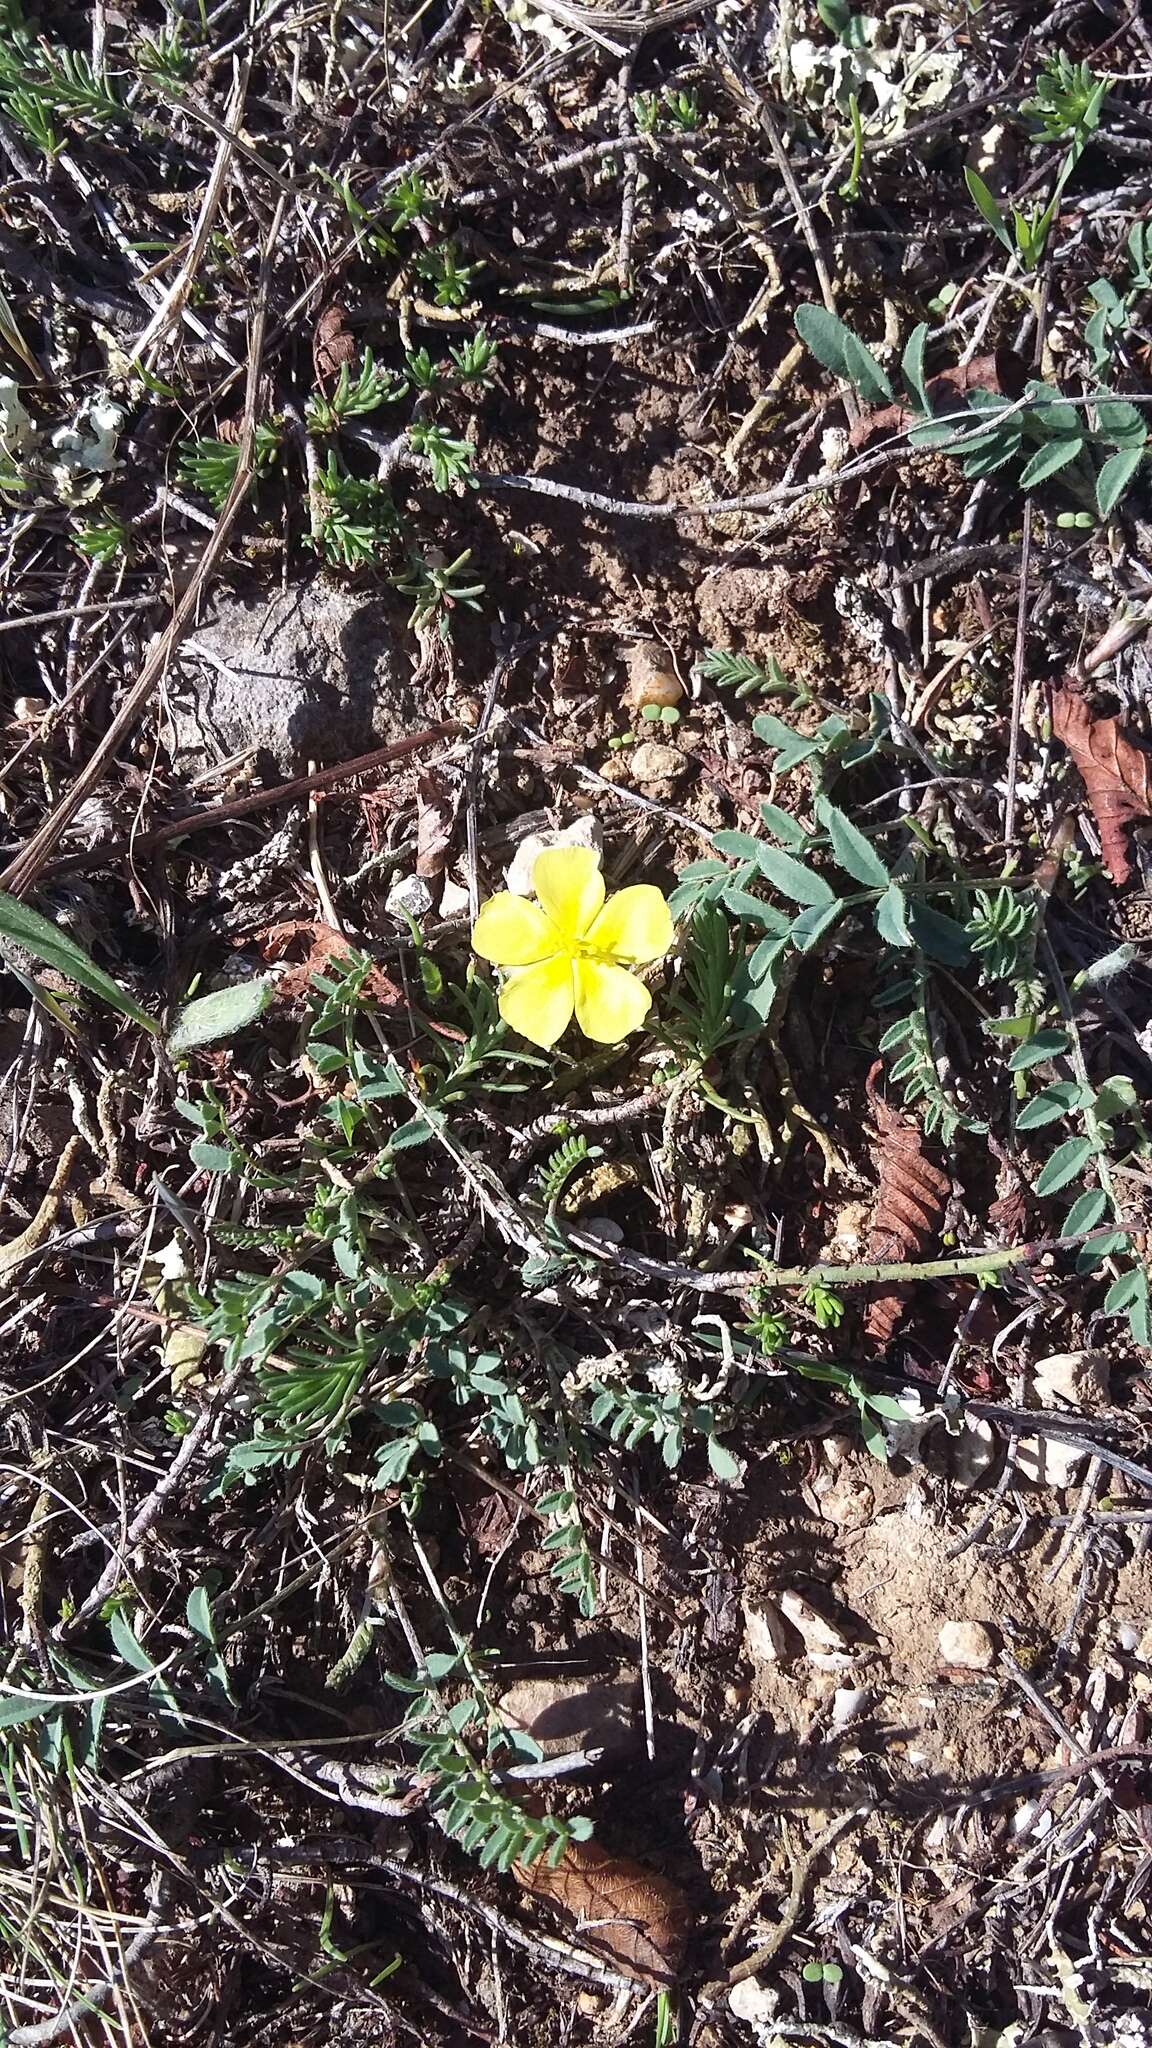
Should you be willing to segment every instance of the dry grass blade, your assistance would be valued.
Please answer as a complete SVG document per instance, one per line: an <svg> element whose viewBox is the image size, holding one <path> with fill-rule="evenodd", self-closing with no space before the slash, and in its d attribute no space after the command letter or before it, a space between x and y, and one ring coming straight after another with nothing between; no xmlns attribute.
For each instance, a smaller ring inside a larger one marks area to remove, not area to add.
<svg viewBox="0 0 1152 2048"><path fill-rule="evenodd" d="M582 1946L611 1960L626 1973L642 1981L659 1984L674 1983L679 1973L693 1917L686 1897L672 1882L628 1859L611 1855L592 1841L570 1842L555 1868L540 1860L531 1866L516 1865L515 1876L532 1896L555 1904L574 1919Z"/></svg>
<svg viewBox="0 0 1152 2048"><path fill-rule="evenodd" d="M925 1249L937 1233L950 1188L950 1178L926 1156L921 1130L874 1093L876 1068L866 1084L878 1135L874 1147L879 1186L867 1249L869 1259L883 1265L909 1259ZM904 1312L904 1293L899 1289L888 1289L871 1300L865 1315L865 1333L880 1348L889 1342Z"/></svg>
<svg viewBox="0 0 1152 2048"><path fill-rule="evenodd" d="M1067 747L1081 776L1100 833L1102 857L1113 881L1120 886L1131 877L1131 864L1123 830L1130 822L1152 816L1152 759L1124 737L1115 718L1095 718L1082 697L1066 686L1053 691L1052 709L1053 732Z"/></svg>

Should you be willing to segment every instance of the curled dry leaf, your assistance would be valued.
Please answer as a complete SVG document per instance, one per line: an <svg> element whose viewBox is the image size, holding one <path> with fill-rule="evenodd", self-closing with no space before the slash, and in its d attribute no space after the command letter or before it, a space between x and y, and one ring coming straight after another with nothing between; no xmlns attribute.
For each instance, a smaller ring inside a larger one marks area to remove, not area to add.
<svg viewBox="0 0 1152 2048"><path fill-rule="evenodd" d="M925 1155L921 1129L882 1100L874 1090L880 1063L869 1074L866 1087L877 1131L874 1152L879 1184L867 1250L868 1260L883 1264L904 1262L924 1251L937 1233L951 1185L949 1178ZM880 1349L889 1342L904 1312L904 1289L890 1286L872 1297L865 1315L865 1332Z"/></svg>
<svg viewBox="0 0 1152 2048"><path fill-rule="evenodd" d="M1052 730L1068 749L1081 776L1100 834L1102 857L1112 879L1118 886L1130 879L1131 867L1124 831L1126 824L1152 815L1152 758L1123 736L1115 719L1105 717L1095 718L1080 695L1065 685L1052 692Z"/></svg>
<svg viewBox="0 0 1152 2048"><path fill-rule="evenodd" d="M1022 396L1025 377L1024 367L1014 352L1006 348L942 371L926 381L926 390L934 413L947 413L956 409L956 401L975 388L1012 399ZM879 433L901 433L921 420L920 412L906 406L896 404L864 411L850 432L849 445L858 449Z"/></svg>
<svg viewBox="0 0 1152 2048"><path fill-rule="evenodd" d="M317 381L323 385L334 382L343 367L351 368L356 361L358 352L355 340L348 326L345 308L340 303L333 303L324 309L317 320L313 335L313 363Z"/></svg>
<svg viewBox="0 0 1152 2048"><path fill-rule="evenodd" d="M289 967L277 983L276 995L279 1001L295 1000L307 992L315 976L328 970L355 950L345 935L321 921L291 920L271 926L259 936L264 959L275 961L283 959L294 945L304 942L306 949L303 959ZM365 994L383 1007L405 1006L404 993L380 967L373 967L365 981Z"/></svg>
<svg viewBox="0 0 1152 2048"><path fill-rule="evenodd" d="M667 1879L626 1858L613 1856L593 1841L571 1841L555 1868L543 1860L513 1869L518 1882L534 1897L555 1904L574 1919L580 1946L609 1960L616 1968L641 1981L665 1985L677 1980L693 1918L686 1896Z"/></svg>
<svg viewBox="0 0 1152 2048"><path fill-rule="evenodd" d="M460 780L434 769L421 773L417 783L417 817L416 874L427 881L443 874L457 816L461 792Z"/></svg>

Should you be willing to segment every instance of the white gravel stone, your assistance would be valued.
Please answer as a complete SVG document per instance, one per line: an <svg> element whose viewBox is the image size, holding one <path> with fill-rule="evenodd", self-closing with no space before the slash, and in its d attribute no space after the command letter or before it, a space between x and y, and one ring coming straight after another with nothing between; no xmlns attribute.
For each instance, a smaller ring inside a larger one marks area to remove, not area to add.
<svg viewBox="0 0 1152 2048"><path fill-rule="evenodd" d="M984 1624L974 1621L953 1620L945 1623L939 1631L938 1643L941 1659L944 1664L961 1669L983 1672L992 1669L996 1656L996 1648L993 1636Z"/></svg>

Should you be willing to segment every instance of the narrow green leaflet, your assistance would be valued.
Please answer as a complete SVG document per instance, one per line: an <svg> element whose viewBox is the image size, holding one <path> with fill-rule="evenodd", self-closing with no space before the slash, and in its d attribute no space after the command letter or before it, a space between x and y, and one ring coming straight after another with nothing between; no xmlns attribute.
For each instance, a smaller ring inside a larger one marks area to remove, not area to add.
<svg viewBox="0 0 1152 2048"><path fill-rule="evenodd" d="M1035 1193L1039 1198L1056 1193L1074 1179L1096 1155L1096 1148L1092 1140L1083 1137L1068 1139L1055 1150L1041 1171L1035 1184Z"/></svg>
<svg viewBox="0 0 1152 2048"><path fill-rule="evenodd" d="M1073 1204L1060 1228L1060 1236L1073 1237L1092 1229L1104 1218L1110 1206L1108 1197L1103 1189L1098 1188L1085 1191Z"/></svg>
<svg viewBox="0 0 1152 2048"><path fill-rule="evenodd" d="M58 1702L51 1698L40 1701L31 1700L26 1697L0 1696L0 1728L16 1727L41 1718L57 1710Z"/></svg>
<svg viewBox="0 0 1152 2048"><path fill-rule="evenodd" d="M947 965L963 965L971 956L971 946L964 928L957 920L922 903L913 903L908 906L908 922L915 941L931 957Z"/></svg>
<svg viewBox="0 0 1152 2048"><path fill-rule="evenodd" d="M155 1034L159 1029L156 1020L138 1006L113 978L100 969L79 945L47 918L11 896L0 892L0 942L11 941L113 1008Z"/></svg>
<svg viewBox="0 0 1152 2048"><path fill-rule="evenodd" d="M805 905L830 905L837 901L835 892L823 878L782 849L761 845L757 857L760 871L773 886L790 899Z"/></svg>
<svg viewBox="0 0 1152 2048"><path fill-rule="evenodd" d="M761 818L767 830L784 844L796 850L805 846L809 837L803 826L787 812L772 803L762 802L760 808Z"/></svg>
<svg viewBox="0 0 1152 2048"><path fill-rule="evenodd" d="M1021 473L1020 482L1022 488L1029 489L1065 468L1082 452L1084 442L1078 438L1057 438L1045 444L1035 451Z"/></svg>
<svg viewBox="0 0 1152 2048"><path fill-rule="evenodd" d="M834 898L831 903L813 906L802 912L793 922L790 934L792 944L801 952L813 950L824 936L838 920L845 907L843 901Z"/></svg>
<svg viewBox="0 0 1152 2048"><path fill-rule="evenodd" d="M1109 1290L1104 1303L1105 1312L1111 1314L1128 1313L1132 1335L1137 1342L1146 1345L1152 1342L1152 1329L1150 1325L1148 1273L1145 1267L1141 1265L1127 1273L1120 1275Z"/></svg>
<svg viewBox="0 0 1152 2048"><path fill-rule="evenodd" d="M1009 1070L1013 1072L1024 1070L1068 1051L1070 1043L1067 1033L1059 1028L1037 1032L1018 1047L1011 1055L1008 1062Z"/></svg>
<svg viewBox="0 0 1152 2048"><path fill-rule="evenodd" d="M1101 517L1108 517L1120 501L1144 459L1145 449L1141 446L1122 449L1105 460L1096 481L1096 501Z"/></svg>
<svg viewBox="0 0 1152 2048"><path fill-rule="evenodd" d="M1054 1084L1040 1093L1022 1107L1016 1119L1016 1128L1022 1132L1040 1128L1085 1106L1091 1098L1091 1090L1085 1090L1079 1082L1069 1081Z"/></svg>
<svg viewBox="0 0 1152 2048"><path fill-rule="evenodd" d="M797 332L819 362L854 386L863 398L872 403L892 402L893 392L888 377L869 349L838 317L821 306L806 302L797 307L794 318Z"/></svg>
<svg viewBox="0 0 1152 2048"><path fill-rule="evenodd" d="M752 834L738 831L721 831L713 835L713 843L718 852L738 860L758 861L762 842Z"/></svg>
<svg viewBox="0 0 1152 2048"><path fill-rule="evenodd" d="M922 322L915 327L904 349L901 364L901 370L906 386L922 412L927 416L931 411L925 377L925 357L926 343L929 330L927 324Z"/></svg>
<svg viewBox="0 0 1152 2048"><path fill-rule="evenodd" d="M875 921L878 934L886 943L898 947L909 947L915 942L909 925L907 900L901 887L893 880L876 906Z"/></svg>
<svg viewBox="0 0 1152 2048"><path fill-rule="evenodd" d="M1014 252L1013 239L1007 228L999 205L985 182L974 169L966 165L964 175L969 193L980 212L1000 242L1010 254Z"/></svg>
<svg viewBox="0 0 1152 2048"><path fill-rule="evenodd" d="M846 815L830 803L826 797L820 795L814 804L817 818L828 834L833 854L839 866L853 879L870 888L887 889L891 878L888 871L870 843Z"/></svg>
<svg viewBox="0 0 1152 2048"><path fill-rule="evenodd" d="M117 1651L126 1664L143 1673L153 1673L156 1669L154 1661L140 1642L125 1615L119 1610L115 1610L110 1616L108 1621L109 1631Z"/></svg>

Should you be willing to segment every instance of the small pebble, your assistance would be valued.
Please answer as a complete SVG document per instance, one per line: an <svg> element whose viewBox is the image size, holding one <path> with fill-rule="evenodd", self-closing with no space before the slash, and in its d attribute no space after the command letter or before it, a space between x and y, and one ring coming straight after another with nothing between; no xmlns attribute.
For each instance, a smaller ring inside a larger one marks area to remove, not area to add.
<svg viewBox="0 0 1152 2048"><path fill-rule="evenodd" d="M691 763L677 749L657 741L645 741L635 747L628 756L632 779L640 783L655 783L679 780L687 771Z"/></svg>
<svg viewBox="0 0 1152 2048"><path fill-rule="evenodd" d="M1108 1401L1111 1365L1108 1355L1104 1351L1082 1350L1063 1354L1055 1354L1037 1361L1034 1372L1034 1387L1037 1395L1046 1406L1059 1399L1074 1408L1094 1410Z"/></svg>
<svg viewBox="0 0 1152 2048"><path fill-rule="evenodd" d="M547 829L529 835L521 841L506 871L506 886L511 893L524 897L532 895L532 875L536 859L541 852L553 848L576 846L590 846L597 850L603 845L599 821L590 813L585 813L563 829Z"/></svg>
<svg viewBox="0 0 1152 2048"><path fill-rule="evenodd" d="M394 916L400 917L406 914L418 919L430 910L433 902L433 890L424 878L414 875L397 879L386 896L386 910Z"/></svg>
<svg viewBox="0 0 1152 2048"><path fill-rule="evenodd" d="M978 1621L947 1621L939 1630L938 1643L941 1660L945 1665L963 1670L988 1671L993 1667L996 1656L995 1642L988 1628Z"/></svg>
<svg viewBox="0 0 1152 2048"><path fill-rule="evenodd" d="M744 1602L745 1642L747 1653L753 1661L763 1663L782 1661L788 1657L787 1633L778 1608L773 1601L756 1604Z"/></svg>
<svg viewBox="0 0 1152 2048"><path fill-rule="evenodd" d="M777 1987L764 1983L755 1977L749 1977L732 1987L728 1995L729 2009L733 2016L752 2025L762 2025L772 2020L779 2011L781 1995Z"/></svg>
<svg viewBox="0 0 1152 2048"><path fill-rule="evenodd" d="M631 648L624 659L630 678L629 703L634 710L640 711L646 706L677 707L684 695L684 689L673 669L669 651L658 641L645 641Z"/></svg>
<svg viewBox="0 0 1152 2048"><path fill-rule="evenodd" d="M1082 1473L1086 1462L1085 1454L1056 1437L1029 1436L1017 1439L1015 1461L1016 1471L1025 1479L1060 1490L1072 1486Z"/></svg>
<svg viewBox="0 0 1152 2048"><path fill-rule="evenodd" d="M792 1590L781 1594L780 1607L785 1616L799 1632L803 1639L806 1651L811 1654L847 1649L849 1638L838 1625L820 1613L801 1595Z"/></svg>

